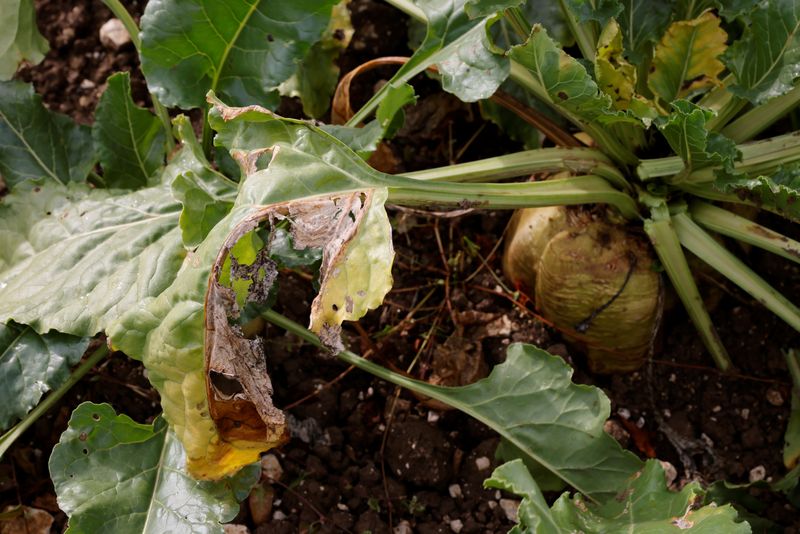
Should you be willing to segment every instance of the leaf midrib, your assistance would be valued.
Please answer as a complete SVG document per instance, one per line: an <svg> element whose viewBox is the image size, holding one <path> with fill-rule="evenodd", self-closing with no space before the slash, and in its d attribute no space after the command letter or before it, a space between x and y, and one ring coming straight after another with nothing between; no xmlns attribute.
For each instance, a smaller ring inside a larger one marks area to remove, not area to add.
<svg viewBox="0 0 800 534"><path fill-rule="evenodd" d="M50 168L45 165L24 137L21 132L16 129L11 123L6 115L0 109L0 117L23 144L37 163L46 173L60 184L65 185Z"/></svg>
<svg viewBox="0 0 800 534"><path fill-rule="evenodd" d="M248 12L241 22L231 40L227 42L220 61L217 68L215 70L211 85L211 90L216 92L219 80L223 69L229 55L239 37L255 11L256 11L260 3L260 0L256 0L251 6Z"/></svg>
<svg viewBox="0 0 800 534"><path fill-rule="evenodd" d="M131 106L132 100L129 87L126 87L124 91L124 96L126 119L128 126L128 132L130 139L132 148L137 160L138 165L146 182L149 177L149 175L145 167L145 165L139 150L139 146L135 137L133 121L131 115Z"/></svg>
<svg viewBox="0 0 800 534"><path fill-rule="evenodd" d="M776 55L774 60L771 62L770 66L764 73L751 87L756 87L761 84L768 75L772 73L785 54L790 42L794 41L794 37L800 27L800 18L798 18L792 30L788 34L780 53Z"/></svg>
<svg viewBox="0 0 800 534"><path fill-rule="evenodd" d="M157 465L156 475L153 482L153 486L146 514L145 522L142 527L142 532L147 534L153 509L153 504L157 501L156 496L159 483L161 479L166 452L169 446L167 438L167 426L165 425L162 429L163 438L161 451Z"/></svg>

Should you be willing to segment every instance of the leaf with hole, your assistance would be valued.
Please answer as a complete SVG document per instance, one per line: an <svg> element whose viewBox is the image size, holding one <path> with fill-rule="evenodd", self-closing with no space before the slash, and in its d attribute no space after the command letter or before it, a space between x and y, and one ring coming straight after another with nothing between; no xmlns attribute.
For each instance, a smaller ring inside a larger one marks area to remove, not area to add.
<svg viewBox="0 0 800 534"><path fill-rule="evenodd" d="M124 415L117 415L110 405L85 402L73 411L67 430L63 433L50 458L49 467L60 507L70 517L67 532L115 532L153 534L168 532L223 534L222 523L232 520L239 511L238 501L243 500L260 475L260 466L252 466L233 478L218 482L198 482L186 473L184 466L185 454L180 443L160 416L150 425L137 423Z"/></svg>

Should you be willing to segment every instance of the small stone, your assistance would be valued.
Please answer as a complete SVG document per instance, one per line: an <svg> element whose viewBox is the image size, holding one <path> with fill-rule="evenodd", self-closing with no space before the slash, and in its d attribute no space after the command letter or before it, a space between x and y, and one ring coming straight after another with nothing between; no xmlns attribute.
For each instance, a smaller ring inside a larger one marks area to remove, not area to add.
<svg viewBox="0 0 800 534"><path fill-rule="evenodd" d="M631 413L629 409L625 408L620 408L617 410L617 414L622 418L626 420L630 419L631 415Z"/></svg>
<svg viewBox="0 0 800 534"><path fill-rule="evenodd" d="M677 471L674 465L667 461L660 460L660 463L664 471L667 486L670 487L677 477Z"/></svg>
<svg viewBox="0 0 800 534"><path fill-rule="evenodd" d="M461 488L459 484L453 484L448 487L448 489L449 493L452 498L459 498L463 497L462 489Z"/></svg>
<svg viewBox="0 0 800 534"><path fill-rule="evenodd" d="M745 420L747 420L749 418L750 410L747 408L743 408L741 411L740 416Z"/></svg>
<svg viewBox="0 0 800 534"><path fill-rule="evenodd" d="M80 88L84 90L89 90L93 89L97 86L96 85L93 81L88 79L83 79L80 84Z"/></svg>
<svg viewBox="0 0 800 534"><path fill-rule="evenodd" d="M430 423L436 423L440 418L440 416L438 412L432 410L428 412L427 417L427 422Z"/></svg>
<svg viewBox="0 0 800 534"><path fill-rule="evenodd" d="M628 446L630 439L630 433L619 423L613 419L608 419L604 424L604 431L610 435L624 448Z"/></svg>
<svg viewBox="0 0 800 534"><path fill-rule="evenodd" d="M499 504L506 516L508 520L515 523L518 522L518 512L520 501L509 499L500 499Z"/></svg>
<svg viewBox="0 0 800 534"><path fill-rule="evenodd" d="M785 401L782 395L778 390L770 388L766 393L766 398L769 403L774 406L778 407L783 405Z"/></svg>
<svg viewBox="0 0 800 534"><path fill-rule="evenodd" d="M274 521L281 521L286 519L287 517L285 513L284 514L281 510L277 510L273 513L272 517Z"/></svg>
<svg viewBox="0 0 800 534"><path fill-rule="evenodd" d="M279 481L283 474L283 470L277 457L273 454L266 454L261 460L262 477L268 481L272 482Z"/></svg>
<svg viewBox="0 0 800 534"><path fill-rule="evenodd" d="M113 18L104 23L100 29L99 34L100 41L105 47L113 50L117 50L131 42L131 37L121 21L117 18Z"/></svg>
<svg viewBox="0 0 800 534"><path fill-rule="evenodd" d="M712 412L717 413L721 411L722 409L723 408L719 405L716 405L712 408Z"/></svg>
<svg viewBox="0 0 800 534"><path fill-rule="evenodd" d="M764 480L766 477L766 470L763 465L759 465L750 470L749 475L749 482L752 483Z"/></svg>
<svg viewBox="0 0 800 534"><path fill-rule="evenodd" d="M410 524L407 520L402 520L398 525L393 528L393 534L414 534Z"/></svg>
<svg viewBox="0 0 800 534"><path fill-rule="evenodd" d="M224 534L250 534L250 531L247 526L239 524L224 524Z"/></svg>
<svg viewBox="0 0 800 534"><path fill-rule="evenodd" d="M483 456L476 459L475 462L476 467L479 471L483 471L487 469L491 466L491 460L487 457Z"/></svg>
<svg viewBox="0 0 800 534"><path fill-rule="evenodd" d="M460 519L457 519L450 521L449 526L450 524L451 531L457 534L460 533L463 528L463 523Z"/></svg>

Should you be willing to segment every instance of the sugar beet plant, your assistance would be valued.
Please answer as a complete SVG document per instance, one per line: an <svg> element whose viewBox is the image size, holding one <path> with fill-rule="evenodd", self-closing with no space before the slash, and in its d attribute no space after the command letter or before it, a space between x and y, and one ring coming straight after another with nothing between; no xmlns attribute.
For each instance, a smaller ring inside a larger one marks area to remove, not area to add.
<svg viewBox="0 0 800 534"><path fill-rule="evenodd" d="M385 204L516 210L503 265L514 283L535 292L538 308L604 372L637 368L652 349L670 282L720 369L731 365L698 292L687 250L798 329L799 310L725 248L716 235L729 236L798 262L800 244L741 215L743 205L797 219L800 136L792 133L751 141L789 114L800 98L800 4L792 0L667 2L562 0L558 3L515 0L389 0L427 28L425 37L394 77L342 126L282 118L271 112L281 95L299 96L309 117L324 115L339 74L333 62L352 34L345 4L334 0L264 1L151 0L138 26L116 0L106 2L131 32L153 100L153 113L132 103L128 73L110 76L90 129L46 109L30 86L11 80L0 83L0 170L8 191L0 203L1 425L9 429L0 441L2 452L111 348L143 362L160 397L164 414L151 425L140 424L104 405L79 405L49 462L60 505L70 516L70 532L220 532L256 479L259 454L286 441L287 421L271 400L270 341L263 339L265 320L381 378L457 407L495 429L503 437L499 454L506 461L485 484L523 495L516 532L750 532L730 505L716 506L696 482L670 493L658 462L643 463L602 431L610 403L599 389L572 384L566 363L530 345L511 345L506 361L476 384L458 388L436 387L397 375L345 349L340 326L379 306L391 286L392 238ZM486 160L397 176L375 171L364 160L402 121L402 108L416 98L408 80L433 68L443 87L466 101L482 101L484 112L531 149ZM22 0L2 23L0 74L9 80L18 62L39 60L47 48L35 29L32 2ZM319 284L306 328L273 311L275 289L286 269L311 269ZM201 137L179 110L203 110ZM550 178L532 182L501 182L534 173ZM786 467L796 465L798 451L787 446ZM550 505L541 492L566 490ZM538 148L547 137L556 147Z"/></svg>

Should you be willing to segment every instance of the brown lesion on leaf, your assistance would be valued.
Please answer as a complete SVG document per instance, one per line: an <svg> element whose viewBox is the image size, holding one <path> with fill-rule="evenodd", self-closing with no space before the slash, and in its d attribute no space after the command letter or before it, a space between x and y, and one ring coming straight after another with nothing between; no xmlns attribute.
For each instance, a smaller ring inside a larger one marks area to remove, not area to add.
<svg viewBox="0 0 800 534"><path fill-rule="evenodd" d="M284 415L272 402L273 388L267 371L263 340L259 338L248 339L237 324L231 324L230 319L237 318L240 312L234 290L218 283L226 259L230 257L231 279L252 279L247 301L264 302L277 276L276 262L269 258L265 249L259 252L251 265L241 265L229 251L240 238L258 226L260 220L253 216L239 225L227 239L212 269L205 304L206 316L205 321L206 387L210 414L222 439L226 441L245 440L277 443L286 439L286 425Z"/></svg>
<svg viewBox="0 0 800 534"><path fill-rule="evenodd" d="M268 224L272 230L279 221L289 221L294 248L298 250L312 248L324 251L319 281L323 288L327 276L334 276L347 245L355 236L369 204L370 193L356 192L338 197L321 198L276 204L257 211L236 226L226 239L212 268L205 300L205 329L206 389L210 413L221 439L231 442L243 440L278 444L287 438L285 415L272 402L273 389L267 370L264 342L260 337L248 336L236 322L241 313L235 290L219 282L225 265L230 265L229 280L250 280L245 302L265 303L278 274L277 264L270 256L269 242L257 254L252 264L240 263L230 251L240 239L263 224ZM325 323L319 333L320 340L334 353L343 350L340 325ZM340 307L351 310L354 306L352 296L346 296ZM319 295L312 305L312 314L320 300Z"/></svg>

